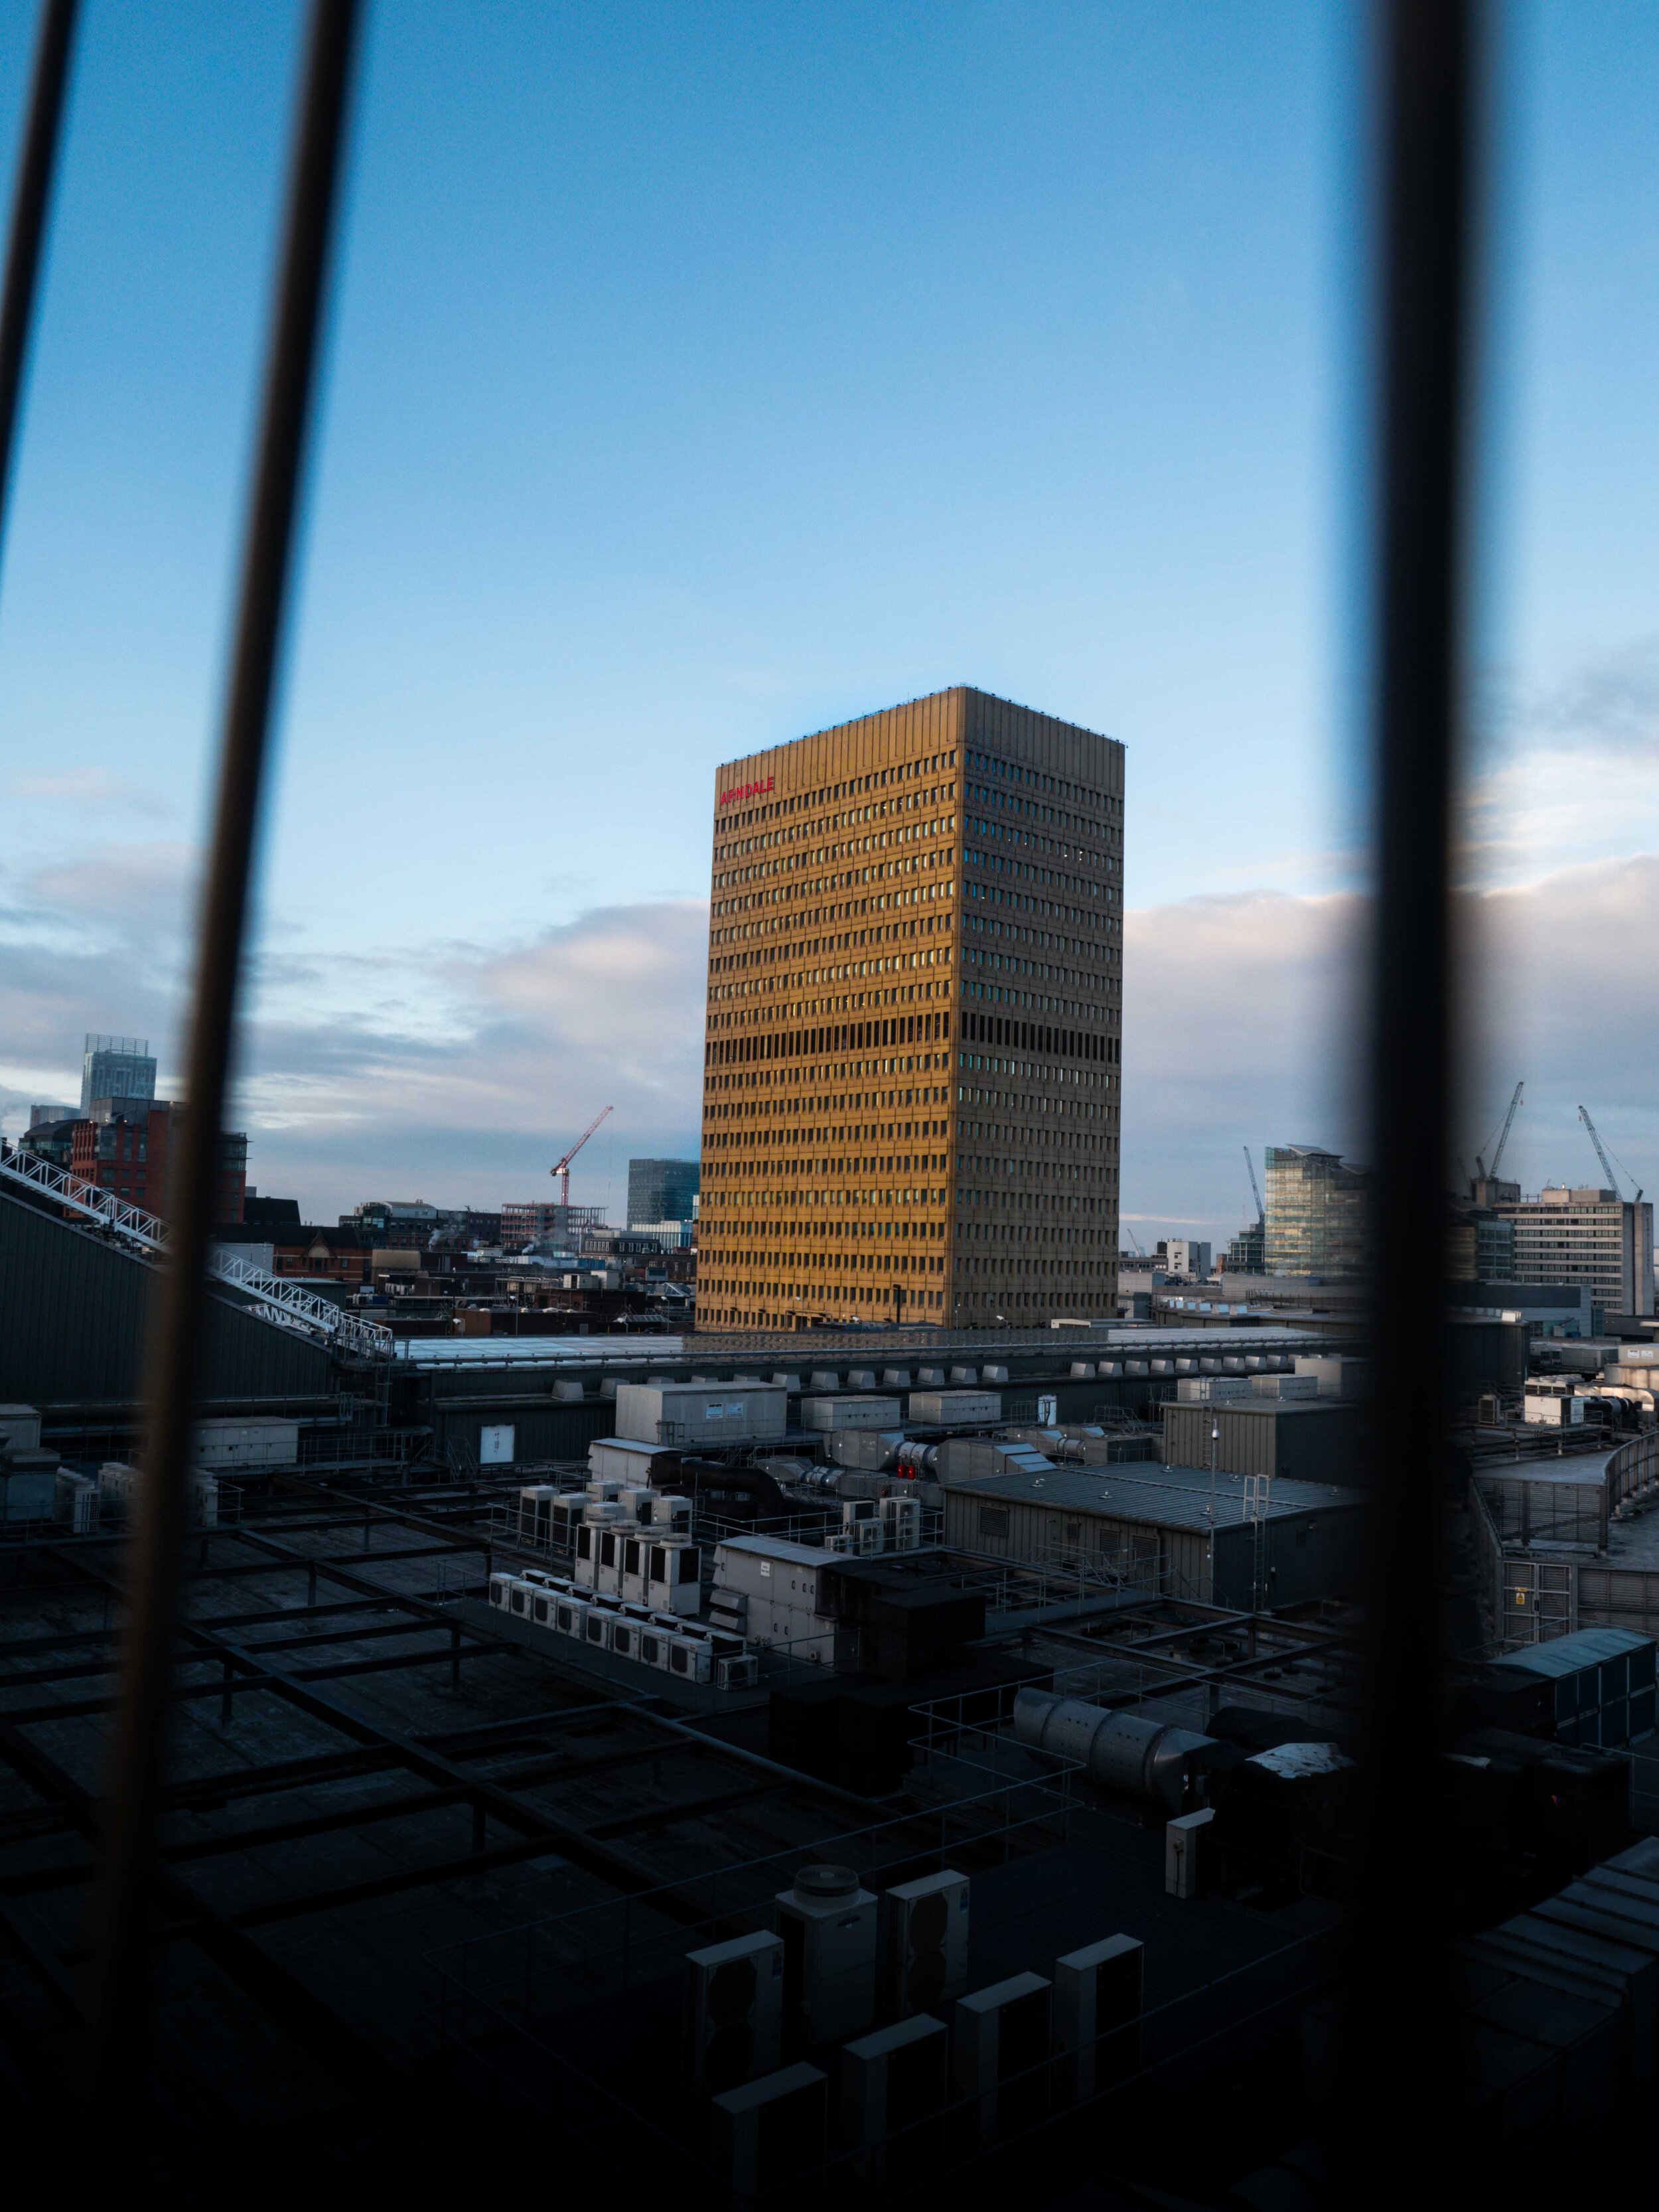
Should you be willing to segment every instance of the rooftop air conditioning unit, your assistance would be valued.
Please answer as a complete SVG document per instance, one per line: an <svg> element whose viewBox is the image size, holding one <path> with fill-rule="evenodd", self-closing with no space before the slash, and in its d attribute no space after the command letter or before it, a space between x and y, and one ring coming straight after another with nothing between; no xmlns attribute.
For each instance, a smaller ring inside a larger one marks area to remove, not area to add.
<svg viewBox="0 0 1659 2212"><path fill-rule="evenodd" d="M969 1878L961 1872L948 1869L889 1888L879 1902L882 2008L890 2014L900 2017L923 2011L963 1993L967 1988Z"/></svg>
<svg viewBox="0 0 1659 2212"><path fill-rule="evenodd" d="M75 1534L94 1534L99 1526L100 1492L95 1478L76 1474L60 1468L55 1477L54 1515L58 1524Z"/></svg>
<svg viewBox="0 0 1659 2212"><path fill-rule="evenodd" d="M714 1654L708 1640L683 1634L667 1634L662 1639L665 1670L679 1680L696 1684L708 1684L714 1680Z"/></svg>
<svg viewBox="0 0 1659 2212"><path fill-rule="evenodd" d="M510 1610L510 1593L515 1577L507 1572L495 1572L489 1577L489 1601L492 1607L505 1611Z"/></svg>
<svg viewBox="0 0 1659 2212"><path fill-rule="evenodd" d="M694 1615L700 1611L702 1600L701 1554L699 1547L685 1540L674 1539L647 1544L647 1601L654 1610L668 1613Z"/></svg>
<svg viewBox="0 0 1659 2212"><path fill-rule="evenodd" d="M617 1500L626 1510L629 1519L637 1523L648 1523L652 1521L656 1492L646 1486L632 1486L621 1489Z"/></svg>
<svg viewBox="0 0 1659 2212"><path fill-rule="evenodd" d="M761 1930L686 1954L683 2049L684 2079L694 2090L717 2094L776 2069L781 2054L784 1949L777 1936Z"/></svg>
<svg viewBox="0 0 1659 2212"><path fill-rule="evenodd" d="M573 1578L578 1585L590 1589L594 1587L598 1558L598 1540L601 1531L596 1525L585 1522L576 1528L573 1563Z"/></svg>
<svg viewBox="0 0 1659 2212"><path fill-rule="evenodd" d="M854 1869L838 1865L812 1864L800 1869L792 1889L776 1894L780 1932L785 1944L785 2032L794 2031L807 2046L840 2040L868 2029L875 2011L878 1906L876 1896L862 1888Z"/></svg>
<svg viewBox="0 0 1659 2212"><path fill-rule="evenodd" d="M744 1593L717 1588L712 1595L708 1615L710 1625L741 1637L746 1633L749 1600Z"/></svg>
<svg viewBox="0 0 1659 2212"><path fill-rule="evenodd" d="M616 1502L619 1498L623 1486L619 1479L612 1477L592 1477L584 1485L584 1494L588 1500L594 1502Z"/></svg>
<svg viewBox="0 0 1659 2212"><path fill-rule="evenodd" d="M520 1488L518 1494L518 1532L520 1541L544 1547L550 1543L551 1533L552 1501L560 1494L553 1486L540 1485Z"/></svg>
<svg viewBox="0 0 1659 2212"><path fill-rule="evenodd" d="M901 1496L891 1496L880 1500L880 1514L886 1538L886 1548L897 1552L917 1549L921 1544L921 1507L919 1499Z"/></svg>
<svg viewBox="0 0 1659 2212"><path fill-rule="evenodd" d="M541 1589L532 1589L530 1608L530 1618L533 1626L551 1630L555 1627L554 1609L557 1601L555 1595Z"/></svg>
<svg viewBox="0 0 1659 2212"><path fill-rule="evenodd" d="M960 2094L975 2100L974 2130L981 2146L1039 2124L1048 2114L1051 1986L1046 1978L1028 1972L957 2000L955 2010L953 2047L956 2086Z"/></svg>
<svg viewBox="0 0 1659 2212"><path fill-rule="evenodd" d="M643 1534L623 1534L620 1542L619 1593L625 1599L643 1604L647 1602L648 1557L650 1549L650 1540Z"/></svg>
<svg viewBox="0 0 1659 2212"><path fill-rule="evenodd" d="M643 1623L619 1613L612 1620L609 1649L617 1657L637 1660L641 1656L641 1640L647 1632Z"/></svg>
<svg viewBox="0 0 1659 2212"><path fill-rule="evenodd" d="M827 2077L813 2066L799 2063L716 2095L710 2105L711 2160L736 2202L782 2202L794 2184L822 2166L825 2152Z"/></svg>
<svg viewBox="0 0 1659 2212"><path fill-rule="evenodd" d="M653 1492L651 1520L653 1528L689 1534L692 1518L692 1501L690 1497L671 1492Z"/></svg>
<svg viewBox="0 0 1659 2212"><path fill-rule="evenodd" d="M554 1624L556 1632L585 1641L585 1626L589 1608L587 1603L579 1596L556 1599L555 1605Z"/></svg>
<svg viewBox="0 0 1659 2212"><path fill-rule="evenodd" d="M534 1585L515 1577L509 1588L507 1609L512 1617L526 1620L530 1619L532 1600L535 1593Z"/></svg>
<svg viewBox="0 0 1659 2212"><path fill-rule="evenodd" d="M613 1629L619 1616L612 1607L596 1603L586 1606L582 1627L583 1642L586 1647L604 1650L610 1650Z"/></svg>
<svg viewBox="0 0 1659 2212"><path fill-rule="evenodd" d="M753 1654L718 1656L714 1662L714 1679L717 1688L727 1691L753 1688L758 1684L758 1658Z"/></svg>
<svg viewBox="0 0 1659 2212"><path fill-rule="evenodd" d="M1141 2048L1140 2015L1143 2008L1144 1945L1135 1938L1118 1934L1056 1959L1054 1972L1054 2039L1057 2050L1067 2055L1060 2074L1061 2093L1073 2102L1089 2099L1097 2089L1127 2078L1139 2069Z"/></svg>
<svg viewBox="0 0 1659 2212"><path fill-rule="evenodd" d="M593 1586L598 1594L618 1596L622 1595L622 1572L624 1545L628 1540L623 1530L616 1527L601 1527L596 1530Z"/></svg>
<svg viewBox="0 0 1659 2212"><path fill-rule="evenodd" d="M843 2045L840 2122L842 2142L854 2152L853 2168L860 2184L871 2192L924 2181L936 2171L944 2150L942 2116L948 2096L948 2032L943 2021L921 2014Z"/></svg>

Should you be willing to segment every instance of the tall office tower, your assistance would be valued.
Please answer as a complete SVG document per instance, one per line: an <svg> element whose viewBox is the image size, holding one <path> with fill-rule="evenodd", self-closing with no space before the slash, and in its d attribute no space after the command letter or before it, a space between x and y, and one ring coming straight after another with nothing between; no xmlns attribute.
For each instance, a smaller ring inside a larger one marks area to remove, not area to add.
<svg viewBox="0 0 1659 2212"><path fill-rule="evenodd" d="M80 1113L88 1115L94 1100L110 1098L136 1101L153 1101L155 1096L156 1061L149 1055L148 1040L88 1033L85 1037Z"/></svg>
<svg viewBox="0 0 1659 2212"><path fill-rule="evenodd" d="M1370 1180L1366 1171L1344 1163L1337 1154L1316 1146L1289 1146L1266 1148L1264 1265L1267 1274L1341 1276L1362 1273L1365 1264Z"/></svg>
<svg viewBox="0 0 1659 2212"><path fill-rule="evenodd" d="M829 1320L1036 1327L1056 1316L1116 1316L1124 750L1114 740L961 687L771 749L720 769L715 787L698 1288L700 1328L790 1327Z"/></svg>
<svg viewBox="0 0 1659 2212"><path fill-rule="evenodd" d="M629 1161L627 1212L627 1226L693 1218L693 1205L700 1188L701 1163L679 1159L636 1158Z"/></svg>

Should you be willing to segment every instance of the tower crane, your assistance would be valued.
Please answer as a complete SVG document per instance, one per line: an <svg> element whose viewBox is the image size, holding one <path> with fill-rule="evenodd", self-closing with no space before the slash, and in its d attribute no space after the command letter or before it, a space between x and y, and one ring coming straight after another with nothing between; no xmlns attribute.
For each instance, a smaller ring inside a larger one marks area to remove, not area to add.
<svg viewBox="0 0 1659 2212"><path fill-rule="evenodd" d="M1622 1198L1620 1185L1607 1150L1586 1108L1580 1103L1577 1112L1590 1137L1605 1174L1616 1196ZM1639 1202L1644 1194L1639 1187L1635 1191L1635 1200Z"/></svg>
<svg viewBox="0 0 1659 2212"><path fill-rule="evenodd" d="M569 1202L569 1173L571 1163L604 1121L615 1109L607 1103L568 1150L549 1172L560 1180L560 1204L568 1206Z"/></svg>
<svg viewBox="0 0 1659 2212"><path fill-rule="evenodd" d="M1495 1179L1523 1092L1524 1081L1517 1081L1494 1149L1492 1152L1490 1168L1486 1165L1480 1154L1475 1155L1476 1180Z"/></svg>
<svg viewBox="0 0 1659 2212"><path fill-rule="evenodd" d="M1255 1203L1258 1224L1265 1227L1265 1207L1249 1148L1246 1145L1243 1148L1251 1187Z"/></svg>

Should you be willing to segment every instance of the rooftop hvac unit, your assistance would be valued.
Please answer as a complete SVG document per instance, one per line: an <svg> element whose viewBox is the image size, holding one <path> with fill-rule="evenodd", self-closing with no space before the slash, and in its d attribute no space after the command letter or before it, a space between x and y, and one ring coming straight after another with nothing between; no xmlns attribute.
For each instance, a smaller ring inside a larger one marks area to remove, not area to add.
<svg viewBox="0 0 1659 2212"><path fill-rule="evenodd" d="M923 2181L934 2172L944 2148L942 2115L948 2095L948 2032L944 2022L922 2014L845 2045L842 2051L840 2121L842 2142L854 2151L854 2169L860 2183L871 2191Z"/></svg>
<svg viewBox="0 0 1659 2212"><path fill-rule="evenodd" d="M717 1688L727 1691L753 1688L758 1684L758 1659L752 1653L716 1657L714 1663L714 1679Z"/></svg>
<svg viewBox="0 0 1659 2212"><path fill-rule="evenodd" d="M960 2094L975 2100L975 2130L981 2145L1038 2124L1048 2114L1051 1986L1044 1978L1028 1972L957 2000L955 2010L953 2045L956 2085Z"/></svg>
<svg viewBox="0 0 1659 2212"><path fill-rule="evenodd" d="M553 1594L539 1589L532 1589L531 1600L529 1617L533 1626L550 1629L554 1627L554 1608L557 1601Z"/></svg>
<svg viewBox="0 0 1659 2212"><path fill-rule="evenodd" d="M826 1548L844 1556L872 1557L879 1555L884 1547L884 1522L874 1511L874 1501L858 1501L872 1504L871 1516L848 1522L841 1530L832 1532L827 1540Z"/></svg>
<svg viewBox="0 0 1659 2212"><path fill-rule="evenodd" d="M598 1603L586 1606L582 1627L582 1639L587 1648L608 1650L611 1647L612 1630L619 1616L612 1608Z"/></svg>
<svg viewBox="0 0 1659 2212"><path fill-rule="evenodd" d="M646 1632L643 1623L620 1613L612 1619L609 1650L618 1657L638 1660L641 1656L641 1641Z"/></svg>
<svg viewBox="0 0 1659 2212"><path fill-rule="evenodd" d="M629 1520L636 1523L649 1523L652 1519L656 1494L647 1486L629 1486L621 1490L617 1502L623 1505Z"/></svg>
<svg viewBox="0 0 1659 2212"><path fill-rule="evenodd" d="M968 1875L949 1869L890 1888L879 1900L882 2007L890 2015L903 2016L921 2012L962 1994L967 1987L969 1883Z"/></svg>
<svg viewBox="0 0 1659 2212"><path fill-rule="evenodd" d="M717 1589L712 1594L708 1618L712 1626L741 1636L746 1633L749 1600L744 1594L726 1589Z"/></svg>
<svg viewBox="0 0 1659 2212"><path fill-rule="evenodd" d="M775 2069L781 2055L783 1981L783 1947L777 1936L761 1930L686 1954L683 2055L684 2077L692 2089L716 2094Z"/></svg>
<svg viewBox="0 0 1659 2212"><path fill-rule="evenodd" d="M55 1477L54 1516L58 1523L75 1534L94 1534L99 1523L100 1492L96 1480L91 1477L76 1474L59 1468Z"/></svg>
<svg viewBox="0 0 1659 2212"><path fill-rule="evenodd" d="M510 1610L510 1594L515 1577L507 1572L491 1573L489 1581L489 1601L492 1607L505 1611Z"/></svg>
<svg viewBox="0 0 1659 2212"><path fill-rule="evenodd" d="M561 1494L554 1486L539 1485L522 1487L518 1492L518 1532L520 1541L544 1547L550 1543L552 1534L552 1504Z"/></svg>
<svg viewBox="0 0 1659 2212"><path fill-rule="evenodd" d="M513 1617L526 1620L530 1618L532 1600L535 1594L534 1586L520 1578L514 1578L509 1587L507 1610Z"/></svg>
<svg viewBox="0 0 1659 2212"><path fill-rule="evenodd" d="M584 1485L584 1495L589 1500L594 1502L616 1502L619 1498L623 1486L619 1479L609 1477L592 1477Z"/></svg>
<svg viewBox="0 0 1659 2212"><path fill-rule="evenodd" d="M616 1527L601 1527L596 1532L593 1587L599 1595L622 1595L622 1573L624 1544L628 1541L624 1530Z"/></svg>
<svg viewBox="0 0 1659 2212"><path fill-rule="evenodd" d="M919 1499L900 1496L885 1498L880 1501L881 1519L885 1534L887 1549L897 1551L918 1549L921 1541L921 1508Z"/></svg>
<svg viewBox="0 0 1659 2212"><path fill-rule="evenodd" d="M578 1585L590 1589L594 1587L598 1559L598 1541L600 1531L597 1526L585 1522L576 1529L573 1563L573 1578Z"/></svg>
<svg viewBox="0 0 1659 2212"><path fill-rule="evenodd" d="M813 1864L801 1869L792 1889L776 1894L780 1932L785 1947L785 2028L808 2046L843 2039L869 2028L874 2015L878 1902L873 1894L862 1889L854 1869L836 1865Z"/></svg>
<svg viewBox="0 0 1659 2212"><path fill-rule="evenodd" d="M650 1544L648 1537L625 1533L621 1539L618 1587L620 1595L625 1599L642 1604L647 1602L647 1585Z"/></svg>
<svg viewBox="0 0 1659 2212"><path fill-rule="evenodd" d="M692 1517L692 1501L690 1497L670 1492L653 1492L651 1519L653 1528L690 1534Z"/></svg>
<svg viewBox="0 0 1659 2212"><path fill-rule="evenodd" d="M715 2096L710 2106L712 2162L738 2201L774 2200L822 2164L825 2151L827 2077L813 2066L799 2063Z"/></svg>
<svg viewBox="0 0 1659 2212"><path fill-rule="evenodd" d="M1213 1808L1206 1808L1169 1820L1165 1828L1165 1889L1168 1895L1183 1899L1199 1895L1202 1884L1206 1831L1214 1820Z"/></svg>
<svg viewBox="0 0 1659 2212"><path fill-rule="evenodd" d="M672 1539L665 1542L651 1541L647 1546L646 1599L653 1610L673 1614L694 1615L700 1611L702 1600L701 1551L687 1540Z"/></svg>
<svg viewBox="0 0 1659 2212"><path fill-rule="evenodd" d="M573 1597L556 1599L553 1625L557 1633L585 1640L585 1625L590 1607L581 1598Z"/></svg>
<svg viewBox="0 0 1659 2212"><path fill-rule="evenodd" d="M1144 1974L1144 1945L1127 1935L1115 1935L1056 1959L1054 1972L1053 2022L1055 2049L1068 2055L1060 2072L1063 2094L1078 2102L1139 2070Z"/></svg>
<svg viewBox="0 0 1659 2212"><path fill-rule="evenodd" d="M679 1680L706 1685L714 1680L714 1654L708 1640L683 1634L670 1633L662 1637L664 1669Z"/></svg>

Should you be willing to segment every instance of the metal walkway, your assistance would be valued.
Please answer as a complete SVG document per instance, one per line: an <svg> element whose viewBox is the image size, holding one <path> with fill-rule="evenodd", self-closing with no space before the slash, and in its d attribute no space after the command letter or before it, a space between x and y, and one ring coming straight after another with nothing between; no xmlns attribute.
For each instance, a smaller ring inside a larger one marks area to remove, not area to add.
<svg viewBox="0 0 1659 2212"><path fill-rule="evenodd" d="M340 1350L373 1359L390 1359L395 1348L392 1334L382 1325L352 1316L295 1282L271 1274L225 1249L213 1249L208 1268L212 1279L258 1304L269 1320ZM166 1250L167 1234L164 1222L33 1152L14 1149L0 1159L0 1176L59 1203L115 1233L142 1256L153 1257Z"/></svg>

